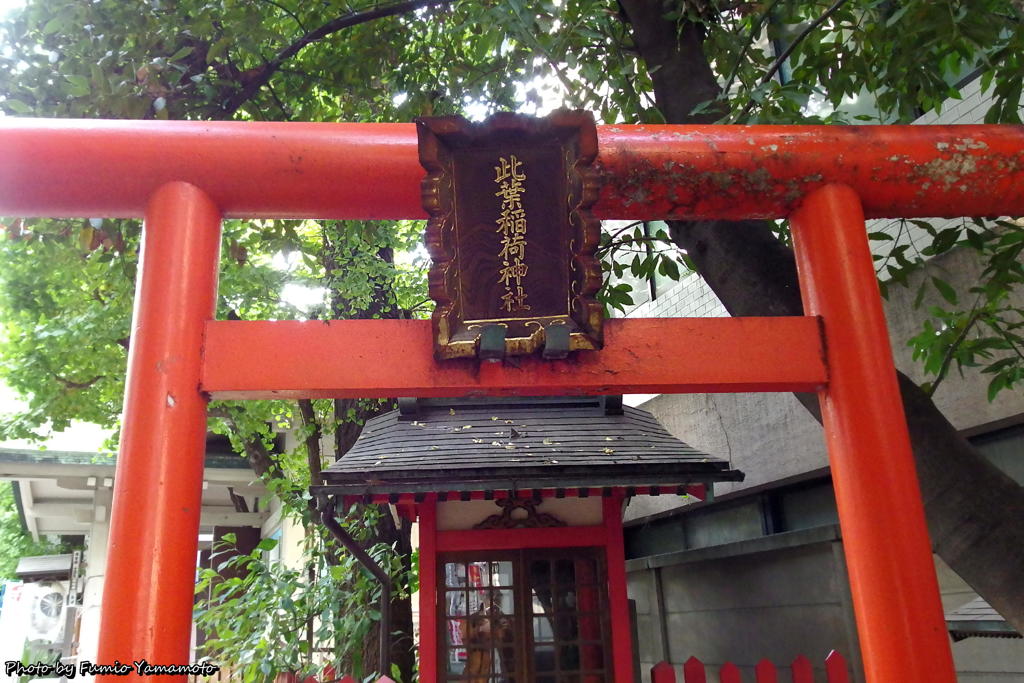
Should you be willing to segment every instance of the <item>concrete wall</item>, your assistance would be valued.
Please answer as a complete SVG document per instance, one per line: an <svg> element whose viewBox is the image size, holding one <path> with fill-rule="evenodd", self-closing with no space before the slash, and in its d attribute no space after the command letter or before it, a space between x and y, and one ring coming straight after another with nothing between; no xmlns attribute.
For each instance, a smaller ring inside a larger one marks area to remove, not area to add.
<svg viewBox="0 0 1024 683"><path fill-rule="evenodd" d="M649 668L663 659L678 666L694 655L716 674L723 662L731 661L743 671L744 680L753 680L753 666L766 656L780 667L780 680L788 680L788 664L802 653L814 664L817 680L824 680L823 659L833 648L846 656L853 681L864 681L841 540L795 542L803 532L777 536L774 550L687 561L687 555L700 556L700 551L679 552L676 564L628 572L628 593L636 605L638 654L643 682L650 682ZM951 644L959 683L1024 681L1024 639L973 638ZM937 557L936 566L945 610L955 609L975 598L976 594Z"/></svg>
<svg viewBox="0 0 1024 683"><path fill-rule="evenodd" d="M730 460L732 466L745 472L747 476L744 482L717 484L716 490L719 494L742 489L818 469L828 464L820 427L791 394L692 394L657 396L642 406L657 417L671 433L697 448ZM943 304L938 292L929 292L918 309L913 307L917 283L924 277L939 276L964 293L978 281L983 267L973 251L960 249L930 260L925 271L916 273L909 288L890 286L888 300L884 302L896 366L920 383L927 379L906 341L918 333L929 307ZM939 387L934 397L938 406L958 429L970 430L1024 416L1024 391L1004 391L992 402L987 401L987 387L990 377L974 369L966 368L962 378L954 369ZM633 519L681 505L672 497L636 498L627 509L626 518ZM1019 305L1024 306L1024 290L1013 294ZM704 290L698 287L698 302L707 296ZM675 300L690 306L693 301L684 297ZM664 316L684 312L676 309L664 312Z"/></svg>
<svg viewBox="0 0 1024 683"><path fill-rule="evenodd" d="M788 664L801 653L810 658L820 679L824 678L823 659L834 648L858 666L850 668L855 680L863 680L857 659L849 655L858 652L840 543L833 540L754 554L678 564L628 574L630 596L636 601L642 680L649 681L649 669L662 658L679 665L694 655L715 673L724 662L731 661L742 670L745 680L753 680L753 668L760 659L769 656L782 670L780 680L788 680ZM662 652L659 630L659 611L666 624L667 653ZM661 583L662 604L658 604L657 580Z"/></svg>
<svg viewBox="0 0 1024 683"><path fill-rule="evenodd" d="M958 683L1024 682L1024 639L988 638L971 637L951 644L958 675ZM936 557L936 570L942 596L943 607L948 612L964 605L977 597L976 593L940 559Z"/></svg>

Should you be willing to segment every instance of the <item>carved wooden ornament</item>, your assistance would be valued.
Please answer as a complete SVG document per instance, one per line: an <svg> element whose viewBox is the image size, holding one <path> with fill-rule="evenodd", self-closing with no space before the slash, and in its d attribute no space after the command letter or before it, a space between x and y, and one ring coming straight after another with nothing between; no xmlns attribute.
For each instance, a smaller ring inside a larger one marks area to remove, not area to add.
<svg viewBox="0 0 1024 683"><path fill-rule="evenodd" d="M518 499L510 497L496 500L495 504L502 509L501 513L488 516L486 519L474 525L473 529L502 529L525 528L541 528L566 526L565 522L548 513L539 512L536 508L539 502L528 499ZM513 516L516 510L525 510L525 516Z"/></svg>
<svg viewBox="0 0 1024 683"><path fill-rule="evenodd" d="M547 358L562 358L570 351L601 348L602 307L594 298L603 277L595 255L601 228L589 211L597 196L597 177L591 165L598 151L594 118L587 112L561 110L543 119L508 113L496 114L482 124L474 124L459 116L417 119L420 161L428 173L422 184L423 204L430 216L425 239L432 261L429 277L429 294L436 304L433 320L436 358L478 357L485 358L529 354L541 348Z"/></svg>

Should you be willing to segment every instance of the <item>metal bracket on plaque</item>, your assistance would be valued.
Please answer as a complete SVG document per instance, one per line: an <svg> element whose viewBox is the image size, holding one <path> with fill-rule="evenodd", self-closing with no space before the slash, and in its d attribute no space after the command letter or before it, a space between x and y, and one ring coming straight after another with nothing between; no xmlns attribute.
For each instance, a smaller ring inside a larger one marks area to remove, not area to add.
<svg viewBox="0 0 1024 683"><path fill-rule="evenodd" d="M478 357L483 361L501 361L505 355L506 326L497 324L491 324L482 326L479 341Z"/></svg>
<svg viewBox="0 0 1024 683"><path fill-rule="evenodd" d="M542 357L549 360L563 359L567 357L570 350L570 339L569 326L562 324L553 323L544 328L545 332L545 341L542 353Z"/></svg>

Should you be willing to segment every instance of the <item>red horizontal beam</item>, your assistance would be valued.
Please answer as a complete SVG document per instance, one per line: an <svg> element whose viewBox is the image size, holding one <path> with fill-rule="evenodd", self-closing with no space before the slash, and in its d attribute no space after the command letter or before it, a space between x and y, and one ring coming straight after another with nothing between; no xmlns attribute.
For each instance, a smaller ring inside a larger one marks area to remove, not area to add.
<svg viewBox="0 0 1024 683"><path fill-rule="evenodd" d="M0 118L0 216L138 217L155 188L180 179L202 188L228 217L296 217L368 219L423 218L419 188L424 172L418 162L416 136L413 124L128 121ZM601 192L594 214L605 219L787 217L800 197L829 182L848 184L863 198L867 217L1024 215L1024 126L638 126L599 126Z"/></svg>
<svg viewBox="0 0 1024 683"><path fill-rule="evenodd" d="M275 322L217 321L207 323L202 389L216 399L243 399L418 396L443 397L482 395L580 395L633 393L764 392L815 391L827 382L818 319L810 317L776 318L702 318L616 319L605 321L605 349L599 352L580 352L570 360L550 362L532 358L513 359L503 363L480 363L473 358L436 362L427 350L432 348L431 322L418 320L284 321Z"/></svg>
<svg viewBox="0 0 1024 683"><path fill-rule="evenodd" d="M437 552L515 550L526 548L547 548L604 546L606 542L605 528L601 525L589 526L535 528L437 531Z"/></svg>

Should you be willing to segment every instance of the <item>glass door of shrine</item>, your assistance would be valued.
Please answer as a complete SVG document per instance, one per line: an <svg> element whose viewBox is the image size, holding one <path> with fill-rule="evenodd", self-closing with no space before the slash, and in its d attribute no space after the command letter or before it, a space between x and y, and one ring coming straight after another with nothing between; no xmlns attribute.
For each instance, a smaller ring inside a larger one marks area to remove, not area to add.
<svg viewBox="0 0 1024 683"><path fill-rule="evenodd" d="M529 550L447 553L441 555L438 592L441 635L438 639L441 680L476 683L606 683L612 681L606 581L602 548L575 548L562 550Z"/></svg>

